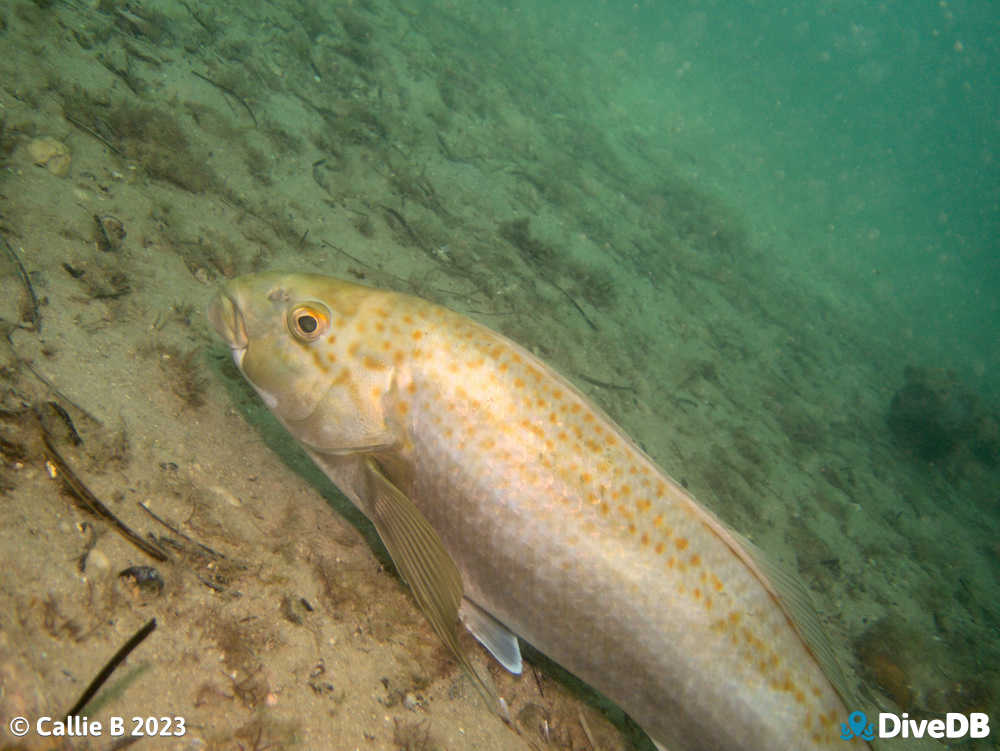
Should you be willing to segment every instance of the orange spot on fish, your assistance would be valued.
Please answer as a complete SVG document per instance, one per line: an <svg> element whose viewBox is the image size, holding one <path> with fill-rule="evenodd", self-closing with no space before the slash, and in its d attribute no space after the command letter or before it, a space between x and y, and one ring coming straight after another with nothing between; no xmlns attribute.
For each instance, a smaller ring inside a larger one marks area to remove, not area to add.
<svg viewBox="0 0 1000 751"><path fill-rule="evenodd" d="M315 365L318 369L325 373L329 373L327 366L322 360L322 353L318 350L311 350L311 355Z"/></svg>
<svg viewBox="0 0 1000 751"><path fill-rule="evenodd" d="M676 539L675 544L678 550L682 550L686 549L689 543L686 538L681 537Z"/></svg>
<svg viewBox="0 0 1000 751"><path fill-rule="evenodd" d="M690 557L689 561L692 566L696 566L700 565L701 561L699 554L695 553Z"/></svg>

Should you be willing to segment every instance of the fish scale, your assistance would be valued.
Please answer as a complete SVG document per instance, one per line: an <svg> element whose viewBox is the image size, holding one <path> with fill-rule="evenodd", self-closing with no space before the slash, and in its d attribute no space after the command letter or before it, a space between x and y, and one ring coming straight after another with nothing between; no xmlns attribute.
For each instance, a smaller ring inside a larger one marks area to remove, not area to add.
<svg viewBox="0 0 1000 751"><path fill-rule="evenodd" d="M673 751L868 748L864 742L839 739L847 709L749 546L664 473L617 425L568 381L518 344L463 316L419 298L366 288L321 276L264 274L230 281L211 315L247 377L279 418L353 502L372 517L370 487L358 459L371 456L392 486L424 516L460 575L462 596L622 706L662 749ZM310 342L289 333L300 310L316 312L324 331Z"/></svg>

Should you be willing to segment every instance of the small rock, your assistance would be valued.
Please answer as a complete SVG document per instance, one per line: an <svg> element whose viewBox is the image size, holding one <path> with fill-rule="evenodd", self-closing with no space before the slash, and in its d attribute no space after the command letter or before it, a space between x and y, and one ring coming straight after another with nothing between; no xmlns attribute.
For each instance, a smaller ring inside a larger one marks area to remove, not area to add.
<svg viewBox="0 0 1000 751"><path fill-rule="evenodd" d="M46 167L53 176L61 177L68 174L71 158L70 150L65 144L50 137L38 138L31 141L28 146L28 152L34 164Z"/></svg>
<svg viewBox="0 0 1000 751"><path fill-rule="evenodd" d="M109 570L111 565L109 560L105 554L99 549L93 549L90 553L87 560L88 568L95 573L103 573Z"/></svg>
<svg viewBox="0 0 1000 751"><path fill-rule="evenodd" d="M154 567L142 565L130 567L118 573L120 579L126 586L132 595L138 600L146 600L159 596L162 592L164 585L162 577Z"/></svg>

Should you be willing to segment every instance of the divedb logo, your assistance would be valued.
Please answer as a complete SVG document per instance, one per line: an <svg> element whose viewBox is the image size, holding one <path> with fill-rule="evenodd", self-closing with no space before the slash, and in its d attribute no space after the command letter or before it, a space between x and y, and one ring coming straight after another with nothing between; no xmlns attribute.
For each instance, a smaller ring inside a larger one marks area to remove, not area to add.
<svg viewBox="0 0 1000 751"><path fill-rule="evenodd" d="M909 738L958 739L962 738L979 739L987 738L990 734L989 717L986 713L974 713L969 714L957 713L947 713L944 719L911 719L908 714L879 713L877 737L885 739L898 738ZM855 711L850 714L847 723L841 723L841 738L847 740L858 738L869 741L875 739L874 725L868 722L865 712Z"/></svg>
<svg viewBox="0 0 1000 751"><path fill-rule="evenodd" d="M961 738L982 739L990 735L989 718L986 713L975 713L965 714L948 712L944 719L920 720L909 719L909 714L896 715L891 713L879 713L879 738L919 738L928 737L936 739L945 738L954 739Z"/></svg>

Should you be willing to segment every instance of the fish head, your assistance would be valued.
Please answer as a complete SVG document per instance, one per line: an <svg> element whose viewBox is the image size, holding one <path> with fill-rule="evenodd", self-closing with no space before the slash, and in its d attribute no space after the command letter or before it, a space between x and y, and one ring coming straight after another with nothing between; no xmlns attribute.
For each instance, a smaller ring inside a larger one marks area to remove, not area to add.
<svg viewBox="0 0 1000 751"><path fill-rule="evenodd" d="M345 342L366 301L377 291L327 276L270 272L243 276L226 282L208 308L208 319L230 348L235 364L272 412L298 440L313 450L325 453L346 453L382 447L393 440L386 428L381 400L376 397L390 389L391 373L384 369L363 368L356 362L358 349Z"/></svg>

